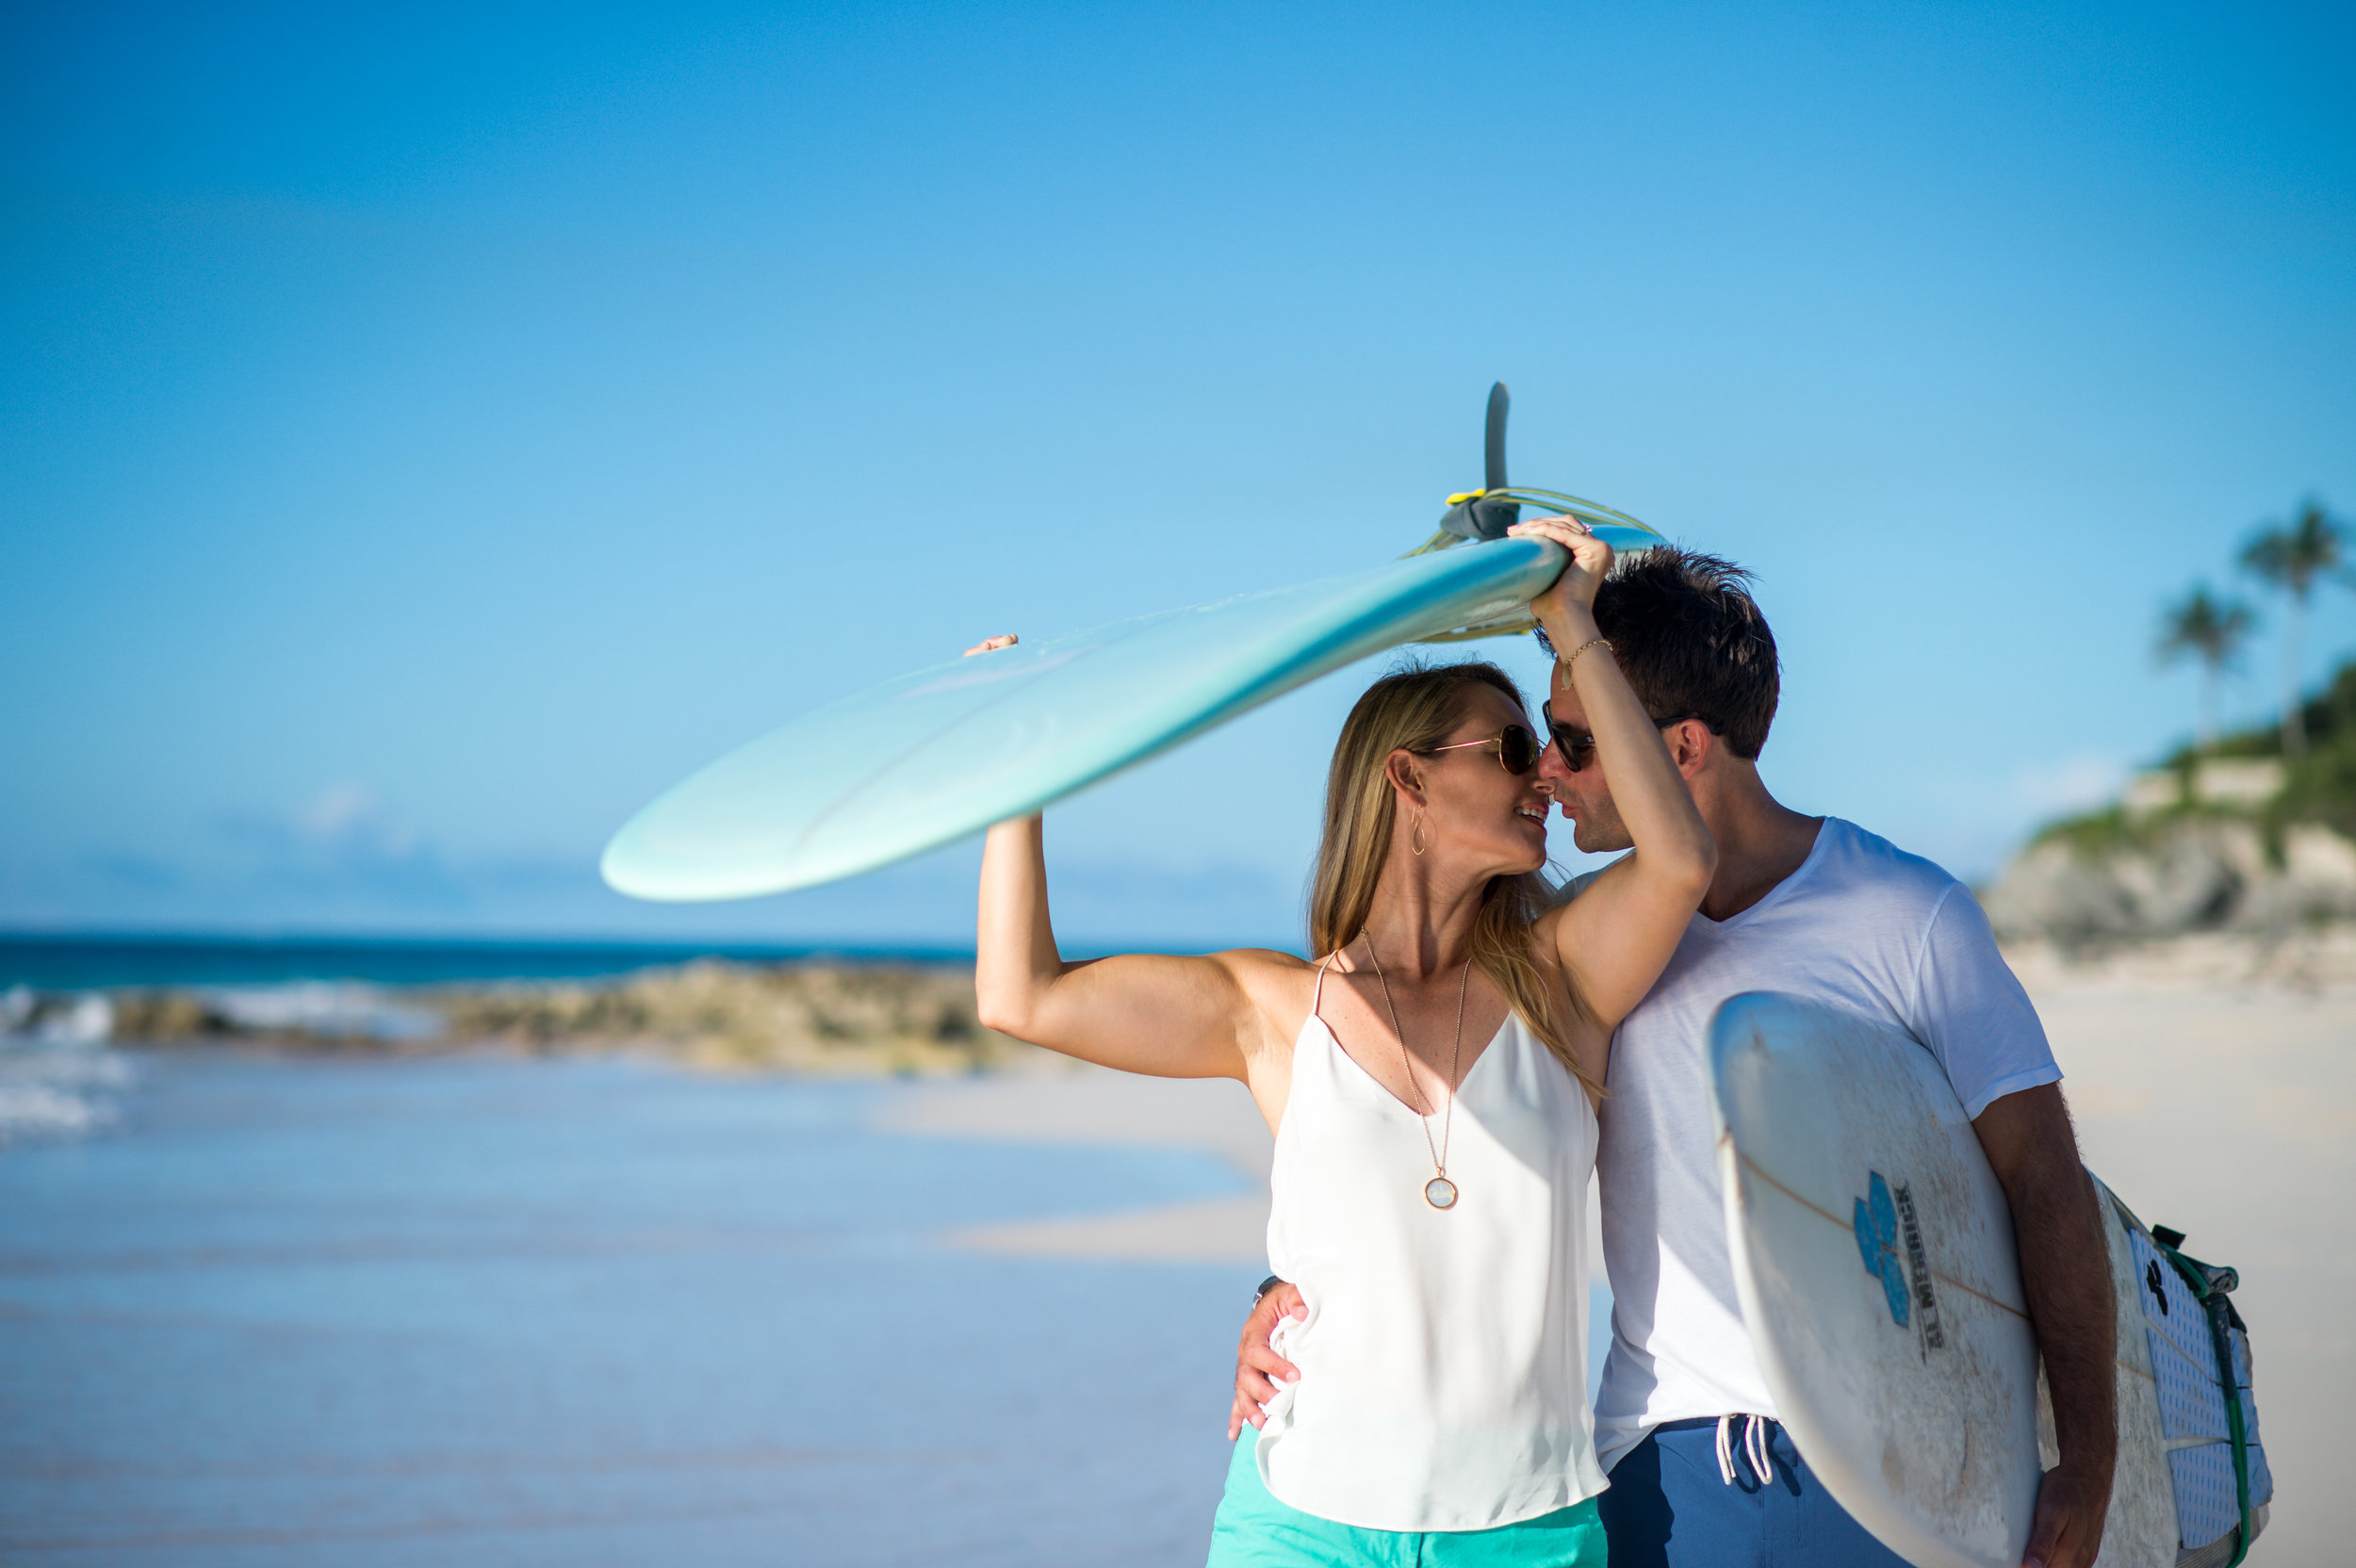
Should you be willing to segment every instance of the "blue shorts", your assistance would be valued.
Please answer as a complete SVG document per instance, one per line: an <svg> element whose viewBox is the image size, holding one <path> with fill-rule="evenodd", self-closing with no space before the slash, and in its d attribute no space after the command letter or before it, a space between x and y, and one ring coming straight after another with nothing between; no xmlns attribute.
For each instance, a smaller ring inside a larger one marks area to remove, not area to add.
<svg viewBox="0 0 2356 1568"><path fill-rule="evenodd" d="M1838 1504L1806 1464L1778 1423L1766 1423L1765 1445L1772 1475L1759 1478L1744 1453L1742 1417L1737 1417L1730 1436L1735 1480L1727 1483L1718 1463L1715 1417L1665 1423L1620 1459L1610 1474L1611 1488L1597 1500L1609 1538L1612 1568L1906 1568L1905 1560L1874 1539Z"/></svg>
<svg viewBox="0 0 2356 1568"><path fill-rule="evenodd" d="M1291 1508L1268 1492L1256 1463L1257 1432L1247 1426L1234 1447L1225 1491L1216 1517L1207 1568L1607 1568L1607 1543L1595 1498L1529 1520L1480 1531L1395 1532L1344 1526Z"/></svg>

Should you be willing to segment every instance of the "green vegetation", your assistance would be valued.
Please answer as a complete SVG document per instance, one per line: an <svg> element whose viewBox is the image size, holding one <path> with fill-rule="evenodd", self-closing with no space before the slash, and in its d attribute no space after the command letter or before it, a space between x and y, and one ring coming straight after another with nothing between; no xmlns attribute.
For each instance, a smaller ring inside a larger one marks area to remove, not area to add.
<svg viewBox="0 0 2356 1568"><path fill-rule="evenodd" d="M2201 698L2196 742L2165 760L2160 769L2178 777L2175 804L2133 809L2123 804L2050 824L2034 836L2033 844L2060 842L2086 856L2154 845L2188 821L2222 818L2258 824L2270 855L2279 854L2285 827L2314 822L2356 839L2356 660L2343 664L2319 696L2302 700L2298 682L2306 617L2315 589L2328 582L2356 589L2356 571L2348 567L2348 529L2313 498L2301 502L2288 520L2260 525L2238 554L2238 566L2284 598L2282 708L2278 725L2220 735L2216 715L2222 675L2234 664L2256 621L2250 608L2198 582L2164 611L2154 650L2163 664L2192 657L2202 666ZM2279 759L2284 767L2282 789L2262 808L2200 799L2194 784L2203 761Z"/></svg>
<svg viewBox="0 0 2356 1568"><path fill-rule="evenodd" d="M2198 735L2201 745L2213 748L2217 739L2218 693L2224 672L2233 664L2255 619L2246 605L2214 596L2206 583L2198 583L2182 601L2165 612L2157 651L2162 662L2171 662L2189 654L2200 659L2203 675Z"/></svg>
<svg viewBox="0 0 2356 1568"><path fill-rule="evenodd" d="M2282 744L2284 755L2296 759L2305 754L2309 733L2302 724L2302 707L2299 699L2299 679L2302 662L2304 623L2313 589L2321 580L2349 585L2352 580L2345 564L2347 530L2316 500L2309 498L2289 522L2261 529L2248 543L2240 559L2244 569L2287 596Z"/></svg>
<svg viewBox="0 0 2356 1568"><path fill-rule="evenodd" d="M2228 818L2259 823L2270 848L2279 845L2282 830L2294 824L2315 822L2356 839L2356 660L2343 664L2326 689L2299 706L2297 727L2269 725L2225 734L2210 745L2186 745L2166 759L2160 768L2179 775L2184 804L2147 813L2129 813L2121 805L2050 824L2037 834L2034 842L2061 842L2087 855L2151 844L2176 825L2198 818ZM2190 786L2197 764L2205 760L2283 759L2286 768L2283 790L2262 810L2195 802ZM2302 753L2285 758L2285 740L2295 733L2305 742Z"/></svg>
<svg viewBox="0 0 2356 1568"><path fill-rule="evenodd" d="M2306 753L2292 761L2282 795L2274 802L2269 814L2275 823L2314 822L2329 825L2346 835L2356 838L2356 661L2342 666L2331 686L2319 697L2303 705L2300 710Z"/></svg>

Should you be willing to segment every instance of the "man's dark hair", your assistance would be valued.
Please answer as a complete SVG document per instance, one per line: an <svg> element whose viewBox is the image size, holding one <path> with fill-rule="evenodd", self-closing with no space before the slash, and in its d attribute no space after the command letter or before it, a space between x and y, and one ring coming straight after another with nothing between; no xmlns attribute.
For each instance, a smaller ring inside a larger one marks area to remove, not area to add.
<svg viewBox="0 0 2356 1568"><path fill-rule="evenodd" d="M1740 759L1756 760L1766 741L1779 699L1779 662L1772 632L1749 591L1752 574L1721 558L1668 547L1658 547L1616 562L1595 600L1595 612L1600 633L1612 643L1614 658L1647 711L1659 720L1697 717Z"/></svg>

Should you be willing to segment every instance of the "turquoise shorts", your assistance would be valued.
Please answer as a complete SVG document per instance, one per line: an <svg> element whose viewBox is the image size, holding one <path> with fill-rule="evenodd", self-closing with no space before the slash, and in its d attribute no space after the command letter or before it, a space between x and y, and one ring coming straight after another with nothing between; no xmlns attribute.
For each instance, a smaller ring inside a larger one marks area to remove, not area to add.
<svg viewBox="0 0 2356 1568"><path fill-rule="evenodd" d="M1531 1519L1479 1531L1396 1532L1344 1526L1291 1508L1269 1494L1256 1468L1256 1431L1247 1427L1235 1446L1224 1494L1216 1517L1207 1568L1607 1568L1607 1545L1595 1498Z"/></svg>

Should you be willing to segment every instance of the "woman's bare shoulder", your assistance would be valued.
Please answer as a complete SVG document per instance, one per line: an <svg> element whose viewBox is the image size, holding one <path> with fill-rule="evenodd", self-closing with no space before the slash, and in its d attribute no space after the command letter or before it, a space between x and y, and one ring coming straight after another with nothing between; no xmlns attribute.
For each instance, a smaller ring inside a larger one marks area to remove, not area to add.
<svg viewBox="0 0 2356 1568"><path fill-rule="evenodd" d="M1306 1016L1318 965L1296 955L1276 949L1231 949L1213 956L1229 972L1260 1021L1264 1038L1267 1042L1289 1041Z"/></svg>
<svg viewBox="0 0 2356 1568"><path fill-rule="evenodd" d="M1256 999L1264 994L1288 995L1292 990L1312 983L1317 965L1294 954L1273 949L1246 948L1224 950L1210 956L1227 970L1235 982Z"/></svg>

